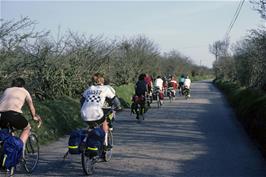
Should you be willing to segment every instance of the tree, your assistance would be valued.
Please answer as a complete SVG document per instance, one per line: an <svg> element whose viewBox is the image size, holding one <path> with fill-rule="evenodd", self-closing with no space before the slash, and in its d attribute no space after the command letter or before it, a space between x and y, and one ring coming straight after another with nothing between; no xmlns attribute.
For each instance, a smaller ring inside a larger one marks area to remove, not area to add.
<svg viewBox="0 0 266 177"><path fill-rule="evenodd" d="M219 77L223 77L224 75L224 73L221 73L222 71L223 60L227 57L229 56L228 47L229 49L229 41L227 40L222 40L224 41L217 40L219 41L215 41L212 45L209 45L209 49L210 53L212 53L215 57L215 62L213 64L213 68L215 72L216 78L219 76Z"/></svg>
<svg viewBox="0 0 266 177"><path fill-rule="evenodd" d="M251 4L252 2L255 6L254 9L258 11L260 14L262 18L266 20L266 0L251 0Z"/></svg>

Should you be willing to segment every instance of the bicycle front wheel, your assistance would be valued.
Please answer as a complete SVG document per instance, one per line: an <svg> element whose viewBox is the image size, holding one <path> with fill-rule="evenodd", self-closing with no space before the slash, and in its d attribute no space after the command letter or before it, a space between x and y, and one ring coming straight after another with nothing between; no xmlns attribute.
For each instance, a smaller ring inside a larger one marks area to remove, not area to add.
<svg viewBox="0 0 266 177"><path fill-rule="evenodd" d="M25 148L23 152L23 166L25 170L29 173L32 173L35 169L37 166L39 159L39 144L38 139L36 134L32 133L31 133L29 137L25 146Z"/></svg>

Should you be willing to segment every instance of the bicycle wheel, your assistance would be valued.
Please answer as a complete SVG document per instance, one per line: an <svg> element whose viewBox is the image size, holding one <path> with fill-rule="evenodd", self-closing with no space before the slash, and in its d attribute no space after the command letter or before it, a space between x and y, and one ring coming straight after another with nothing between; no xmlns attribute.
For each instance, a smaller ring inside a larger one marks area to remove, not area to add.
<svg viewBox="0 0 266 177"><path fill-rule="evenodd" d="M160 106L160 100L159 93L157 93L157 108L161 107Z"/></svg>
<svg viewBox="0 0 266 177"><path fill-rule="evenodd" d="M92 175L94 173L95 167L94 168L95 161L94 157L92 157L86 156L85 150L84 150L81 155L82 157L82 161L81 159L82 163L82 166L83 170L86 175Z"/></svg>
<svg viewBox="0 0 266 177"><path fill-rule="evenodd" d="M104 161L106 161L106 162L111 160L112 156L112 149L113 148L109 149L108 150L103 153L105 153L104 157ZM109 144L112 148L113 146L113 138L112 131L108 131L108 146Z"/></svg>
<svg viewBox="0 0 266 177"><path fill-rule="evenodd" d="M23 152L23 158L22 160L24 169L29 173L32 173L35 169L37 166L39 159L39 145L37 135L33 133L31 133L29 137L25 146L25 148Z"/></svg>
<svg viewBox="0 0 266 177"><path fill-rule="evenodd" d="M172 98L172 93L170 92L168 96L169 98L170 104L172 102L173 96Z"/></svg>

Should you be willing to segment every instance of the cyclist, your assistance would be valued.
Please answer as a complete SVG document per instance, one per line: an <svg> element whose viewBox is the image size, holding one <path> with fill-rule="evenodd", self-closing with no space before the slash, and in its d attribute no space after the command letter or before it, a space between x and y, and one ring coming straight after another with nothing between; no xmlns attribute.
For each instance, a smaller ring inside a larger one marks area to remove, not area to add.
<svg viewBox="0 0 266 177"><path fill-rule="evenodd" d="M169 88L172 93L173 91L173 95L175 98L176 90L178 88L178 84L177 81L176 81L174 76L172 76L171 75L170 80L168 84L168 88Z"/></svg>
<svg viewBox="0 0 266 177"><path fill-rule="evenodd" d="M152 96L153 84L153 80L152 76L151 76L147 74L146 75L144 79L147 85L147 98L150 98L148 99L149 103L148 104L151 104L152 100ZM147 105L149 106L151 105Z"/></svg>
<svg viewBox="0 0 266 177"><path fill-rule="evenodd" d="M146 82L145 83L145 78L146 74L140 74L138 78L138 80L135 86L135 95L133 99L134 102L135 105L134 106L135 112L137 113L136 117L136 119L139 119L139 114L137 112L137 108L137 104L136 105L135 103L138 103L140 104L141 109L144 108L145 108L145 99L147 94L148 88L148 86Z"/></svg>
<svg viewBox="0 0 266 177"><path fill-rule="evenodd" d="M12 81L11 87L6 89L3 94L0 100L0 127L3 128L9 128L10 126L22 131L20 138L24 144L25 144L29 136L31 127L27 120L25 118L22 114L22 110L21 110L25 102L26 101L32 117L32 119L38 122L38 128L39 128L42 122L42 120L40 116L36 114L36 111L30 93L24 88L25 84L25 80L21 78L17 78Z"/></svg>
<svg viewBox="0 0 266 177"><path fill-rule="evenodd" d="M179 94L182 95L183 95L183 88L185 79L185 75L184 77L183 73L179 79Z"/></svg>
<svg viewBox="0 0 266 177"><path fill-rule="evenodd" d="M160 104L161 103L162 105L163 93L163 88L164 90L163 84L164 82L162 78L160 77L162 76L157 76L156 80L155 81L155 85L154 83L155 90L159 91Z"/></svg>
<svg viewBox="0 0 266 177"><path fill-rule="evenodd" d="M104 144L105 148L110 148L107 142L108 132L109 128L108 123L106 119L106 115L105 114L107 113L105 109L103 109L106 98L111 99L112 105L113 107L114 105L115 110L119 110L121 109L121 105L119 100L115 94L115 92L113 88L109 85L104 85L104 78L102 74L98 73L95 73L92 78L93 84L86 89L83 94L81 100L81 116L84 121L90 126L95 124L102 125L102 128L105 132L105 140Z"/></svg>
<svg viewBox="0 0 266 177"><path fill-rule="evenodd" d="M187 76L184 82L184 88L187 88L188 90L188 97L190 97L190 91L191 81L189 77L190 76Z"/></svg>

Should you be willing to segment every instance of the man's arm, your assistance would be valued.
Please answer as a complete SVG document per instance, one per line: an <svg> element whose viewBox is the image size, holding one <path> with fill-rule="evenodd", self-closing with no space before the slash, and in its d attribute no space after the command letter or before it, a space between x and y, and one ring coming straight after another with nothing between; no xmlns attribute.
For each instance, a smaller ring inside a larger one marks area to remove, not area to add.
<svg viewBox="0 0 266 177"><path fill-rule="evenodd" d="M29 99L26 99L27 104L29 109L31 113L32 118L34 119L35 115L36 117L36 112L35 108L33 104L33 102L31 98L27 98Z"/></svg>
<svg viewBox="0 0 266 177"><path fill-rule="evenodd" d="M41 126L42 122L42 120L40 116L36 114L36 111L34 106L33 103L32 99L30 95L27 95L26 100L28 107L31 113L32 119L40 123L38 125L37 127L39 128Z"/></svg>
<svg viewBox="0 0 266 177"><path fill-rule="evenodd" d="M121 103L117 96L115 96L112 100L112 105L114 106L115 110L121 110L122 108L121 107Z"/></svg>

